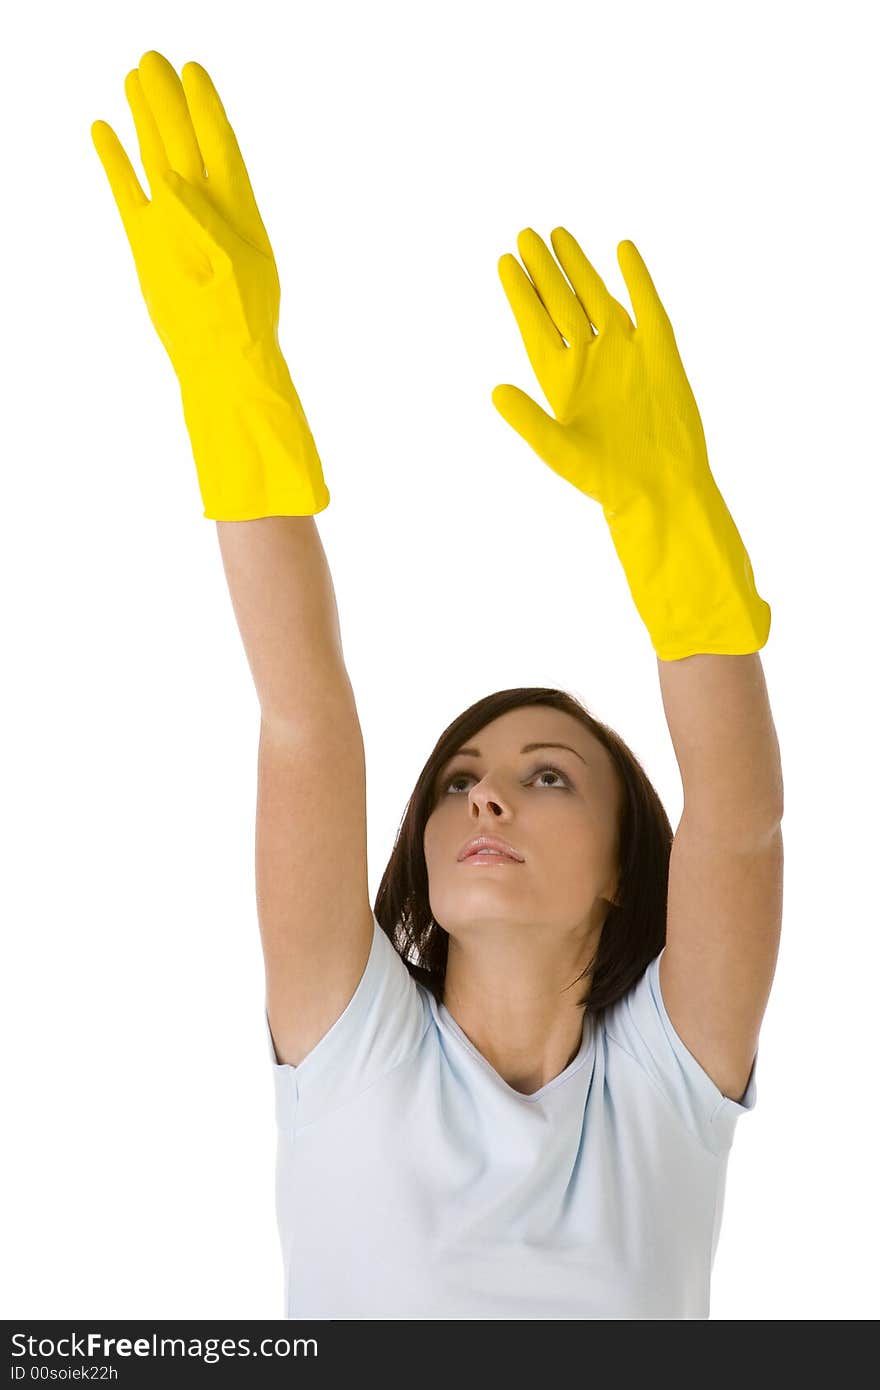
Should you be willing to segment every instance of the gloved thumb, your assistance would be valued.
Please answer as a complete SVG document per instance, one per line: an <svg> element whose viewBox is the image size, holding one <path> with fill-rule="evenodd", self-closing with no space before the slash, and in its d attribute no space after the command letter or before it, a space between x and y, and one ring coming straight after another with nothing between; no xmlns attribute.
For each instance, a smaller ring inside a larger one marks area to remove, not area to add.
<svg viewBox="0 0 880 1390"><path fill-rule="evenodd" d="M215 272L231 265L235 248L235 235L228 223L216 210L206 194L171 169L166 169L162 175L162 194L165 206L183 233L189 235L206 257Z"/></svg>
<svg viewBox="0 0 880 1390"><path fill-rule="evenodd" d="M495 386L492 395L493 403L503 417L545 461L558 457L566 452L566 435L558 421L549 415L523 391L509 384Z"/></svg>

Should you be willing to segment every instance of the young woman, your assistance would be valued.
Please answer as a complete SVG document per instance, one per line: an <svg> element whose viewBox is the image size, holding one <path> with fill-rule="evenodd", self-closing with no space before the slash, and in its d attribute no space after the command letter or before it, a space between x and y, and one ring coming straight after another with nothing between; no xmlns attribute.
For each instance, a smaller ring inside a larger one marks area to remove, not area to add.
<svg viewBox="0 0 880 1390"><path fill-rule="evenodd" d="M512 385L492 393L498 410L559 476L600 504L657 658L663 704L684 783L685 809L674 836L657 794L627 745L566 692L544 687L501 690L475 703L445 729L418 778L372 910L367 881L364 745L343 657L332 584L314 518L330 502L317 451L278 344L279 276L236 139L208 73L194 62L177 72L153 50L125 80L152 197L148 201L112 128L97 120L91 132L128 236L148 309L177 373L206 516L216 521L229 589L261 705L256 853L257 904L266 972L266 1039L277 1092L277 1205L288 1317L336 1319L705 1318L735 1122L755 1105L758 1035L775 971L781 921L782 787L779 753L758 653L768 638L771 611L757 593L747 553L710 472L700 419L664 309L634 244L617 248L637 322L612 297L571 234L556 228L551 251L528 229L498 271L553 416Z"/></svg>

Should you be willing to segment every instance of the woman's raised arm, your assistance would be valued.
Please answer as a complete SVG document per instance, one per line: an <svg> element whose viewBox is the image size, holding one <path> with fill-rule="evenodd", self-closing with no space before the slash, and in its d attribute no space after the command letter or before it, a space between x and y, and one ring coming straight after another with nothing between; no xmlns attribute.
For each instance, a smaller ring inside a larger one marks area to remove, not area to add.
<svg viewBox="0 0 880 1390"><path fill-rule="evenodd" d="M317 450L277 339L280 287L275 261L234 133L209 74L196 62L183 65L182 80L161 53L150 50L124 83L152 196L148 200L113 129L102 120L90 129L128 238L147 308L178 378L206 518L216 521L227 581L261 706L256 851L257 900L267 979L267 1011L280 1061L296 1064L344 1010L364 970L372 942L373 926L367 880L364 747L353 695L344 664L333 587L314 517L330 503Z"/></svg>
<svg viewBox="0 0 880 1390"><path fill-rule="evenodd" d="M244 522L217 522L217 531L229 592L259 700L263 723L299 741L313 731L320 731L327 725L328 707L333 707L335 716L350 704L355 722L354 704L343 656L338 614L330 571L314 516L272 516Z"/></svg>
<svg viewBox="0 0 880 1390"><path fill-rule="evenodd" d="M278 1061L297 1065L345 1010L363 973L372 943L373 927L368 885L365 765L363 742L353 692L344 666L335 598L328 565L314 517L270 517L250 522L217 522L227 582L262 711L258 765L255 869L258 913L266 976L266 1005Z"/></svg>

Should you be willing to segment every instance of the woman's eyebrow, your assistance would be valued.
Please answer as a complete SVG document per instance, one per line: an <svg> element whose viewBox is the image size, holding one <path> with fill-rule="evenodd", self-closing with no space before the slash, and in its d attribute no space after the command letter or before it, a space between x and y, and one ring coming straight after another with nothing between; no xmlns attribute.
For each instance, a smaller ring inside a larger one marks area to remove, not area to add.
<svg viewBox="0 0 880 1390"><path fill-rule="evenodd" d="M520 753L524 754L541 748L555 748L564 749L573 753L577 756L587 765L586 759L575 749L563 743L545 741L528 743L521 748ZM482 756L479 750L474 747L464 747L445 761L448 762L459 756L471 756L478 757Z"/></svg>

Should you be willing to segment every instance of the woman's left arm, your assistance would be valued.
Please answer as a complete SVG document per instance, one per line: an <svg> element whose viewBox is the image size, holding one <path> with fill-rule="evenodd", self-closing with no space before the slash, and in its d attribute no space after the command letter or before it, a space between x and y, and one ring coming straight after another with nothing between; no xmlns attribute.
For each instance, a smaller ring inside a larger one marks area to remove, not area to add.
<svg viewBox="0 0 880 1390"><path fill-rule="evenodd" d="M679 354L672 326L640 254L631 240L618 243L618 260L632 300L635 322L612 295L571 234L560 226L550 235L558 263L533 228L525 228L517 239L525 270L511 254L500 257L498 271L552 415L512 383L496 386L491 397L499 412L552 469L600 505L633 597L658 659L665 710L684 783L685 807L671 851L666 944L660 963L660 983L667 1014L684 1043L725 1095L738 1100L746 1089L775 968L781 927L782 843L782 786L779 752L758 652L769 636L771 609L757 591L748 553L711 472L702 421Z"/></svg>
<svg viewBox="0 0 880 1390"><path fill-rule="evenodd" d="M774 976L781 931L783 864L783 787L780 752L758 652L743 655L695 655L676 661L657 660L664 709L682 778L685 806L674 837L669 871L666 949L660 963L660 983L667 1014L687 1047L726 1096L738 1101L745 1090L757 1049L759 1032Z"/></svg>

